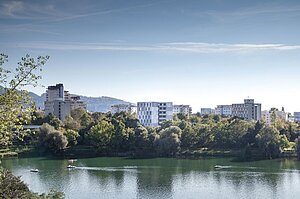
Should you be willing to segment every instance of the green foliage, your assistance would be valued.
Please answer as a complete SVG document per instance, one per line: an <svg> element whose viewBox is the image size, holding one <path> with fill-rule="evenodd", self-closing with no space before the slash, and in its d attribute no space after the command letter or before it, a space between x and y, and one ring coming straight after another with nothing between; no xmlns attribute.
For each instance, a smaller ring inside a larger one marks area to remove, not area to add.
<svg viewBox="0 0 300 199"><path fill-rule="evenodd" d="M141 125L138 126L138 127L134 129L134 133L132 137L131 137L129 141L131 142L131 149L133 149L135 151L140 151L138 150L145 151L148 149L149 145L148 134L148 130L144 127Z"/></svg>
<svg viewBox="0 0 300 199"><path fill-rule="evenodd" d="M48 195L46 194L39 195L35 193L32 193L27 186L20 178L15 176L9 171L5 169L1 168L0 169L0 194L1 198L6 199L62 199L64 198L64 194L60 192L51 191Z"/></svg>
<svg viewBox="0 0 300 199"><path fill-rule="evenodd" d="M261 129L261 131L257 134L256 138L258 142L259 147L263 153L266 158L270 158L269 159L278 157L280 153L284 146L282 144L281 137L279 131L273 126L266 126Z"/></svg>
<svg viewBox="0 0 300 199"><path fill-rule="evenodd" d="M54 127L55 129L59 129L62 125L62 122L58 119L60 118L58 118L53 114L51 113L45 117L45 123L47 123Z"/></svg>
<svg viewBox="0 0 300 199"><path fill-rule="evenodd" d="M44 123L40 129L39 140L39 142L40 146L45 149L45 150L53 153L57 153L63 151L61 150L65 149L68 143L67 137L60 131L55 129L54 127L46 123L45 124Z"/></svg>
<svg viewBox="0 0 300 199"><path fill-rule="evenodd" d="M91 128L89 132L89 137L90 143L98 148L103 150L108 148L111 143L112 137L114 133L114 127L110 122L103 120L100 121L100 122L92 127Z"/></svg>
<svg viewBox="0 0 300 199"><path fill-rule="evenodd" d="M64 128L69 129L71 129L77 131L80 129L80 124L71 117L72 116L67 115L64 120Z"/></svg>
<svg viewBox="0 0 300 199"><path fill-rule="evenodd" d="M78 132L79 131L76 131L71 129L67 129L64 131L64 135L66 136L68 142L68 146L73 146L77 145L79 136L80 136Z"/></svg>
<svg viewBox="0 0 300 199"><path fill-rule="evenodd" d="M80 118L80 124L81 128L86 128L90 126L92 124L93 120L91 116L89 116L91 115L85 112Z"/></svg>
<svg viewBox="0 0 300 199"><path fill-rule="evenodd" d="M194 148L198 140L198 137L196 129L189 123L187 123L183 121L180 125L182 130L181 141L181 147L186 148ZM181 127L185 126L184 127L184 128Z"/></svg>
<svg viewBox="0 0 300 199"><path fill-rule="evenodd" d="M295 143L296 151L299 161L300 159L300 135L299 137L295 139Z"/></svg>
<svg viewBox="0 0 300 199"><path fill-rule="evenodd" d="M8 198L6 199L15 198L28 198L32 197L32 194L29 190L25 183L23 183L20 179L20 177L16 177L11 174L8 170L0 169L0 194L1 198Z"/></svg>
<svg viewBox="0 0 300 199"><path fill-rule="evenodd" d="M26 86L38 86L38 81L42 77L36 73L42 70L42 67L46 62L49 58L48 56L44 57L40 56L35 59L27 55L21 59L13 71L6 69L2 66L8 60L8 56L0 53L0 86L2 90L0 90L0 147L8 146L8 145L12 144L12 140L15 136L13 132L22 129L22 124L26 124L31 118L31 114L35 108L33 103L31 101L27 91L21 90Z"/></svg>
<svg viewBox="0 0 300 199"><path fill-rule="evenodd" d="M182 132L182 131L179 127L175 126L171 126L167 128L160 131L159 134L155 140L158 153L162 155L170 156L174 156L180 149L180 140Z"/></svg>

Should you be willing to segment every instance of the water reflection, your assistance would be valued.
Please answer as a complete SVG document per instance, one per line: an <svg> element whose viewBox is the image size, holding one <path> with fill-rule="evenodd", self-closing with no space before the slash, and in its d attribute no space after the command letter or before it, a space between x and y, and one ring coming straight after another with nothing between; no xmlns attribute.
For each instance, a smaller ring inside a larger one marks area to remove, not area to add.
<svg viewBox="0 0 300 199"><path fill-rule="evenodd" d="M69 164L67 160L55 160L39 158L32 158L28 159L12 159L3 161L3 166L13 171L14 175L21 175L23 180L28 184L33 191L38 192L47 192L51 189L55 189L66 193L67 198L175 198L240 198L244 199L251 198L297 198L300 194L300 190L295 188L300 186L300 163L293 160L278 160L243 163L232 162L228 159L183 160L171 159L157 159L137 160L117 158L100 158L82 159L73 164L78 167L70 170L65 167ZM215 169L214 165L227 165L226 169ZM40 169L40 173L32 173L28 171L32 168Z"/></svg>

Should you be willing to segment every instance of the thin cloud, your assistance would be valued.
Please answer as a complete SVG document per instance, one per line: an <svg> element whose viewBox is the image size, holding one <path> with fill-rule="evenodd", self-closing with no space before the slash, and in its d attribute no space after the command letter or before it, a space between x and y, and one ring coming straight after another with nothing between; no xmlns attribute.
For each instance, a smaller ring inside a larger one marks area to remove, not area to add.
<svg viewBox="0 0 300 199"><path fill-rule="evenodd" d="M21 20L31 20L38 21L48 19L53 19L53 18L66 16L66 12L59 11L54 5L50 4L39 4L25 3L22 1L2 1L4 2L0 2L0 18L20 19Z"/></svg>
<svg viewBox="0 0 300 199"><path fill-rule="evenodd" d="M274 44L234 44L212 43L186 42L163 43L153 44L137 44L115 43L82 43L48 42L32 42L28 43L22 43L14 44L14 47L22 48L35 49L53 50L76 51L139 51L143 52L150 51L157 52L161 51L170 52L177 52L200 53L230 53L251 52L272 50L275 51L285 51L298 50L300 49L300 45Z"/></svg>
<svg viewBox="0 0 300 199"><path fill-rule="evenodd" d="M241 19L262 15L268 17L268 16L272 18L272 19L276 18L280 19L283 17L290 17L299 16L300 7L298 5L292 6L287 6L272 4L264 4L266 5L262 5L245 8L241 8L234 10L225 11L215 10L210 10L199 13L194 13L197 15L206 15L211 17L219 21L220 22L236 20Z"/></svg>

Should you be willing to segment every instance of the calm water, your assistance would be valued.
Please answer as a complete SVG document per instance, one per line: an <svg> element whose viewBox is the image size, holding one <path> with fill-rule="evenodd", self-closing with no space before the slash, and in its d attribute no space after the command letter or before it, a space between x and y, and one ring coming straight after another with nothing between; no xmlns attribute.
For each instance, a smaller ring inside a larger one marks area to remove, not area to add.
<svg viewBox="0 0 300 199"><path fill-rule="evenodd" d="M62 191L65 193L67 198L118 198L122 199L133 198L207 198L211 199L216 198L240 199L253 198L259 198L263 199L274 198L290 199L293 198L300 198L300 162L289 160L281 160L261 161L246 163L240 163L232 162L228 159L183 160L171 159L149 159L137 160L122 158L101 158L79 159L73 164L78 167L75 169L67 169L68 160L56 160L41 158L26 158L24 159L13 159L2 161L2 165L11 170L14 174L22 177L22 178L34 192L47 192L51 189ZM32 173L28 170L35 167L41 171L38 173ZM227 166L219 170L214 168L215 165Z"/></svg>

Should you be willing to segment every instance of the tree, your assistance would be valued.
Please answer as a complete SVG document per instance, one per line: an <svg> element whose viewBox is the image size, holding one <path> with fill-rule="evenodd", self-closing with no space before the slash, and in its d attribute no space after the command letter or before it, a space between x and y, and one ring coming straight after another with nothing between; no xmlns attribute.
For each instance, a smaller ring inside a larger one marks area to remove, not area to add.
<svg viewBox="0 0 300 199"><path fill-rule="evenodd" d="M130 148L137 152L145 152L149 148L148 131L146 128L141 125L138 126L138 127L134 129L134 133L129 139L130 144L131 142L131 146Z"/></svg>
<svg viewBox="0 0 300 199"><path fill-rule="evenodd" d="M70 129L66 129L64 133L64 134L66 137L68 141L68 146L73 146L77 145L78 141L79 135L78 131L77 131Z"/></svg>
<svg viewBox="0 0 300 199"><path fill-rule="evenodd" d="M78 109L73 109L71 112L71 116L74 120L79 122L80 124L80 119L86 112L87 111L81 108L76 108Z"/></svg>
<svg viewBox="0 0 300 199"><path fill-rule="evenodd" d="M69 129L77 131L80 129L80 124L76 121L69 115L68 114L65 118L64 123L64 127L67 129Z"/></svg>
<svg viewBox="0 0 300 199"><path fill-rule="evenodd" d="M299 161L300 159L300 135L298 138L297 137L295 141L296 145L296 151L298 159Z"/></svg>
<svg viewBox="0 0 300 199"><path fill-rule="evenodd" d="M112 121L112 123L114 126L114 133L112 139L112 148L118 151L123 150L128 150L129 146L128 145L128 140L130 135L131 134L129 133L133 131L128 130L122 120L118 120L114 118Z"/></svg>
<svg viewBox="0 0 300 199"><path fill-rule="evenodd" d="M60 192L51 191L48 195L43 194L41 195L35 194L37 193L32 193L27 186L20 178L15 176L9 171L5 169L0 168L0 194L1 198L6 199L17 199L15 198L22 199L62 199L64 198L64 194Z"/></svg>
<svg viewBox="0 0 300 199"><path fill-rule="evenodd" d="M284 146L282 146L281 137L279 131L273 126L266 126L261 129L261 131L257 134L256 138L258 143L259 148L266 158L270 159L278 157L282 150Z"/></svg>
<svg viewBox="0 0 300 199"><path fill-rule="evenodd" d="M93 121L92 117L86 112L80 117L80 124L81 128L86 128L90 126Z"/></svg>
<svg viewBox="0 0 300 199"><path fill-rule="evenodd" d="M57 130L52 126L46 123L42 125L42 126L40 129L39 142L41 147L45 149L47 151L55 153L61 152L64 148L65 149L68 144L68 142L67 138L62 132Z"/></svg>
<svg viewBox="0 0 300 199"><path fill-rule="evenodd" d="M42 70L42 66L46 63L49 58L49 56L44 57L40 56L35 59L27 55L21 59L13 71L4 68L3 64L8 61L8 56L0 53L0 146L7 146L12 143L13 133L14 131L22 129L22 124L26 123L31 119L31 114L35 108L34 105L31 101L29 95L27 91L23 90L25 86L38 86L38 81L42 77L36 73Z"/></svg>
<svg viewBox="0 0 300 199"><path fill-rule="evenodd" d="M193 148L195 145L197 141L197 134L195 130L190 123L187 123L187 124L183 130L182 129L181 142L181 146L185 148Z"/></svg>
<svg viewBox="0 0 300 199"><path fill-rule="evenodd" d="M99 123L92 127L91 128L89 132L89 137L90 143L98 148L103 150L108 149L108 148L111 143L112 137L114 133L114 127L110 122L103 120L102 119Z"/></svg>
<svg viewBox="0 0 300 199"><path fill-rule="evenodd" d="M181 134L182 132L180 128L175 126L171 126L167 128L160 131L158 136L156 140L155 141L158 153L162 155L170 156L174 156L180 149L180 142Z"/></svg>
<svg viewBox="0 0 300 199"><path fill-rule="evenodd" d="M59 129L60 126L61 128L62 124L63 123L59 120L60 119L53 114L51 113L49 114L45 117L45 123L47 123L54 127L56 128L54 129Z"/></svg>

